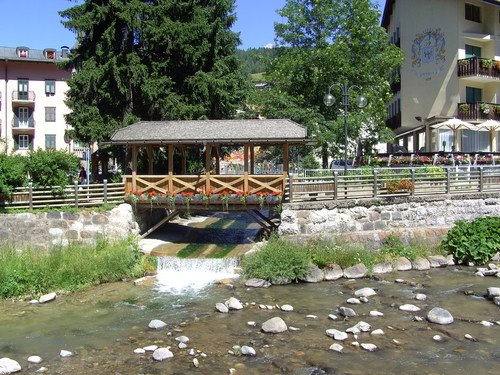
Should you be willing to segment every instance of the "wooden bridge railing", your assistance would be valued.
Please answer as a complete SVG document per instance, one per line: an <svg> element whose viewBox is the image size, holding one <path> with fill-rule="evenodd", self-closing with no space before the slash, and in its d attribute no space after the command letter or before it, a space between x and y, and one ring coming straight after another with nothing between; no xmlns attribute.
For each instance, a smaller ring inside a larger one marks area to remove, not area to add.
<svg viewBox="0 0 500 375"><path fill-rule="evenodd" d="M277 193L283 193L287 176L285 174L275 175L251 175L246 173L242 175L214 175L207 173L208 174L192 175L123 175L123 181L126 194L133 192L147 193L154 192L165 194L170 193L178 194L184 192L211 192L215 194L227 191L232 193L245 192L252 194L260 192Z"/></svg>

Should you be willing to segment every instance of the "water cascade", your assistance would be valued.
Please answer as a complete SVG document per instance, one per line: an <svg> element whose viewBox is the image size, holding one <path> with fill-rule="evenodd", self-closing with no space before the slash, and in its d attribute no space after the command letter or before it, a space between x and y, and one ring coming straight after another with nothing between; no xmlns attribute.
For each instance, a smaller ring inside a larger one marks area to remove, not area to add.
<svg viewBox="0 0 500 375"><path fill-rule="evenodd" d="M205 259L201 258L185 259L167 256L158 257L157 278L157 289L161 292L173 294L181 294L187 292L196 292L213 283L222 279L235 278L240 276L234 272L239 263L239 258Z"/></svg>

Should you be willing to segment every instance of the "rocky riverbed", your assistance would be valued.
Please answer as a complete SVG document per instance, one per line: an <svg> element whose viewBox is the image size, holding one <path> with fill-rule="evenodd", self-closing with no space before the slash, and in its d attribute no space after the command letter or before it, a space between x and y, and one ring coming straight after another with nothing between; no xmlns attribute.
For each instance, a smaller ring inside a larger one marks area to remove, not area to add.
<svg viewBox="0 0 500 375"><path fill-rule="evenodd" d="M158 292L153 285L134 286L130 283L109 284L85 293L63 296L48 304L30 305L25 301L3 301L0 319L0 356L15 360L22 368L21 373L46 372L52 374L265 374L423 374L496 374L500 372L500 308L493 302L499 286L499 278L475 276L476 268L452 267L422 271L393 272L362 279L341 279L329 282L292 284L267 288L249 288L240 280L231 280L229 284L215 285L193 295L174 296ZM61 350L72 352L71 356L63 357ZM27 359L37 355L35 363Z"/></svg>

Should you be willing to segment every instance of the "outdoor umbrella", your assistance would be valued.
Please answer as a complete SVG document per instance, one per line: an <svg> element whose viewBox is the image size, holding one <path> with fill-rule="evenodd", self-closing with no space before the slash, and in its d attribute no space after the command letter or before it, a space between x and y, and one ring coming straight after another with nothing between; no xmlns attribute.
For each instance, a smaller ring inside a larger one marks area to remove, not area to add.
<svg viewBox="0 0 500 375"><path fill-rule="evenodd" d="M476 126L476 130L481 131L492 131L492 132L500 130L500 122L495 120L491 120L491 119L484 122L480 123Z"/></svg>
<svg viewBox="0 0 500 375"><path fill-rule="evenodd" d="M468 122L456 118L452 118L446 121L432 125L431 124L431 128L440 129L444 128L453 130L454 146L454 151L459 151L459 144L457 134L457 130L462 129L477 130L476 126Z"/></svg>

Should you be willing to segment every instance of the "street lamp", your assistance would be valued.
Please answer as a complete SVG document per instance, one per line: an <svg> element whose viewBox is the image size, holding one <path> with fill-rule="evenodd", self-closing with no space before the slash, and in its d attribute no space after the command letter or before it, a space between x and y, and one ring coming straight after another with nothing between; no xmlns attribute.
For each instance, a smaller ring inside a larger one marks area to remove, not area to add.
<svg viewBox="0 0 500 375"><path fill-rule="evenodd" d="M331 93L331 89L335 86L340 87L342 94L342 101L344 121L344 175L347 175L347 161L348 155L347 151L348 147L348 116L349 98L349 94L350 90L355 89L362 91L361 87L354 85L350 85L345 82L343 83L335 83L329 86L328 91L323 100L325 105L329 107L335 103L335 97ZM357 106L360 108L364 108L367 104L367 99L364 95L359 95L356 99Z"/></svg>

